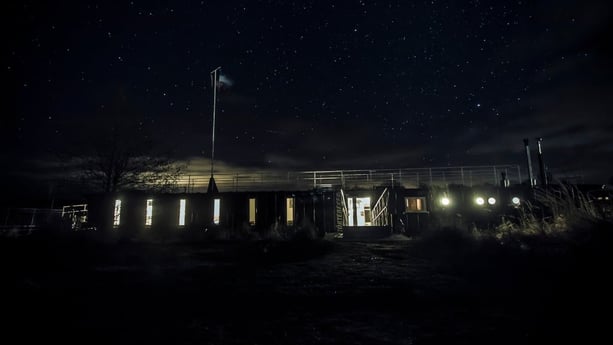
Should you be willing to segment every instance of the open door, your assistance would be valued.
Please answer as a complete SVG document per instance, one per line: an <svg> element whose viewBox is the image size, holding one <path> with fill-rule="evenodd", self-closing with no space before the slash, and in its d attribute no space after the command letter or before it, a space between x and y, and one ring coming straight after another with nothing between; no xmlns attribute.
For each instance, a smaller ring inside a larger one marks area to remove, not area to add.
<svg viewBox="0 0 613 345"><path fill-rule="evenodd" d="M347 201L348 221L348 226L371 226L372 224L371 207L370 203L371 201L371 197L348 197Z"/></svg>

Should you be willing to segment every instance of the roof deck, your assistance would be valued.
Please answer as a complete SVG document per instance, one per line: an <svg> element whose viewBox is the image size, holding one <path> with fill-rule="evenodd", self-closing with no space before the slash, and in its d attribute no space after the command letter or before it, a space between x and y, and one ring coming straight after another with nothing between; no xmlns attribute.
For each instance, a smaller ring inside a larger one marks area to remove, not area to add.
<svg viewBox="0 0 613 345"><path fill-rule="evenodd" d="M220 191L246 191L307 190L321 188L341 188L345 189L358 188L369 188L383 186L414 188L424 185L436 185L443 186L452 184L470 186L486 184L500 185L504 173L509 184L520 184L522 179L519 165L490 165L488 166L466 166L444 167L387 169L365 170L334 170L286 172L265 170L245 172L228 172L220 171L215 173L215 181ZM177 185L178 191L195 192L206 192L209 176L185 176Z"/></svg>

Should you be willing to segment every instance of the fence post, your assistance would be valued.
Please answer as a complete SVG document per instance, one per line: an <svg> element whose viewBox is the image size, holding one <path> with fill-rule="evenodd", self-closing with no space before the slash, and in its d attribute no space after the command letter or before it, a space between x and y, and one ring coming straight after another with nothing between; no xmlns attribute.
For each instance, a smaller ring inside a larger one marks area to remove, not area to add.
<svg viewBox="0 0 613 345"><path fill-rule="evenodd" d="M36 209L33 209L32 214L31 221L30 225L33 226L35 222Z"/></svg>

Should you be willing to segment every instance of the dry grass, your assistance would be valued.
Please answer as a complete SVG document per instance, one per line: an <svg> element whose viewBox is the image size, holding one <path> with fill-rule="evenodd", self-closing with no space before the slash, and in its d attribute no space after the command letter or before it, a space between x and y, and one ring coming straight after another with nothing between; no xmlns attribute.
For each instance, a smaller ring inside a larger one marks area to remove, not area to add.
<svg viewBox="0 0 613 345"><path fill-rule="evenodd" d="M534 243L540 240L544 241L559 240L565 241L574 240L596 230L613 229L613 222L604 216L585 195L572 186L561 184L554 188L536 190L534 202L525 201L518 209L518 215L514 217L506 217L502 219L501 223L492 230L475 229L473 233L476 238L483 239L490 239L494 238L502 244L514 244L524 248L530 243Z"/></svg>

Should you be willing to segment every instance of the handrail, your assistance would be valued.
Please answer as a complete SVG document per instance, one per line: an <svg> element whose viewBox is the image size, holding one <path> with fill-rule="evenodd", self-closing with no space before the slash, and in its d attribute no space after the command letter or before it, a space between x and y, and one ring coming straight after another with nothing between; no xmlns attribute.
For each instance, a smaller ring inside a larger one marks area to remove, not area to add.
<svg viewBox="0 0 613 345"><path fill-rule="evenodd" d="M378 226L383 226L388 225L387 213L388 209L388 204L389 192L388 188L385 188L372 209L373 213L377 213L372 219L372 224ZM382 213L383 217L381 218Z"/></svg>
<svg viewBox="0 0 613 345"><path fill-rule="evenodd" d="M387 191L388 193L388 188L385 188L378 199L373 208L377 206L378 205L385 194Z"/></svg>
<svg viewBox="0 0 613 345"><path fill-rule="evenodd" d="M343 225L346 225L348 222L348 209L346 204L345 197L343 190L342 189L340 190L342 202L343 220Z"/></svg>
<svg viewBox="0 0 613 345"><path fill-rule="evenodd" d="M419 188L422 184L446 186L452 184L471 186L482 184L489 184L500 185L502 171L511 184L521 184L521 173L519 165L491 165L487 166L424 167L395 169L384 169L302 171L260 170L241 170L230 168L216 170L214 177L219 190L225 192L256 191L307 190L321 188L366 188L395 186L407 188ZM190 171L176 181L172 191L206 192L210 176L207 171ZM155 181L150 184L155 185Z"/></svg>

